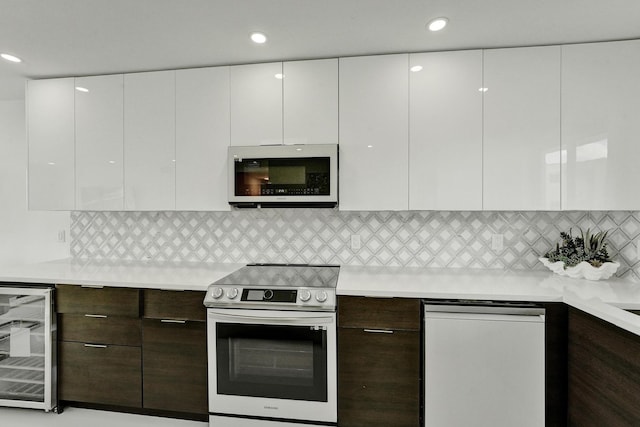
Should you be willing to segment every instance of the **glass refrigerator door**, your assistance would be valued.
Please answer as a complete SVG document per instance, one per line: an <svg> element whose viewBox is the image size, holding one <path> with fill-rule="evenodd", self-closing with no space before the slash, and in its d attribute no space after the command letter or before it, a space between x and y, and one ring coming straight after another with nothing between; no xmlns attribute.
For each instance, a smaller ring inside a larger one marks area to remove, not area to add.
<svg viewBox="0 0 640 427"><path fill-rule="evenodd" d="M7 406L29 407L50 410L52 398L51 376L52 356L52 339L51 289L4 288L0 287L0 404Z"/></svg>

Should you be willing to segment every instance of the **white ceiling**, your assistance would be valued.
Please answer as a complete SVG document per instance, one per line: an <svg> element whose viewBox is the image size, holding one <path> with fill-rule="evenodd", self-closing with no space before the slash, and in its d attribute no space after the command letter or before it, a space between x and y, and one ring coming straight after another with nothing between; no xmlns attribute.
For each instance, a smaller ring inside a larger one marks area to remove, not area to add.
<svg viewBox="0 0 640 427"><path fill-rule="evenodd" d="M25 78L76 76L230 64L388 53L537 45L640 38L640 0L0 0L0 52L12 53L25 60L21 65L0 61L0 99L23 99ZM447 16L451 24L441 33L430 33L425 30L426 21L437 16ZM264 31L270 39L266 45L253 45L247 35L254 30Z"/></svg>

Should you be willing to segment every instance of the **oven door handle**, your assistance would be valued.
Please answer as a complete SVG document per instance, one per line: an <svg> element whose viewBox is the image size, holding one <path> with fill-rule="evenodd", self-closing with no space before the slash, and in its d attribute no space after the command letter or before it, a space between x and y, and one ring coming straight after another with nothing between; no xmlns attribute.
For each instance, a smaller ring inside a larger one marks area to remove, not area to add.
<svg viewBox="0 0 640 427"><path fill-rule="evenodd" d="M329 324L335 321L330 317L274 317L254 316L218 313L209 313L209 318L212 319L242 321L242 323L253 324L284 324L282 323L291 324Z"/></svg>

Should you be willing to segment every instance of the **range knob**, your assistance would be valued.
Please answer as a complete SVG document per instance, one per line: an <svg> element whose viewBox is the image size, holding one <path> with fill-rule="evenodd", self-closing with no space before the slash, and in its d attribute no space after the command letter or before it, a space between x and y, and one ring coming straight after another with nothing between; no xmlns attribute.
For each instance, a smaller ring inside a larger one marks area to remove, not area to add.
<svg viewBox="0 0 640 427"><path fill-rule="evenodd" d="M227 298L231 299L235 299L238 295L238 289L236 288L231 288L233 289L228 289L226 293Z"/></svg>
<svg viewBox="0 0 640 427"><path fill-rule="evenodd" d="M321 303L325 302L327 300L328 296L326 292L324 291L320 291L316 293L316 300Z"/></svg>
<svg viewBox="0 0 640 427"><path fill-rule="evenodd" d="M264 291L263 298L264 301L268 301L272 299L274 295L273 291L270 289L268 289Z"/></svg>
<svg viewBox="0 0 640 427"><path fill-rule="evenodd" d="M302 302L306 302L310 300L311 296L311 292L309 290L305 289L304 289L300 291L299 295L300 299Z"/></svg>
<svg viewBox="0 0 640 427"><path fill-rule="evenodd" d="M222 297L223 293L223 292L222 288L218 287L217 287L212 290L211 295L214 299L218 299Z"/></svg>

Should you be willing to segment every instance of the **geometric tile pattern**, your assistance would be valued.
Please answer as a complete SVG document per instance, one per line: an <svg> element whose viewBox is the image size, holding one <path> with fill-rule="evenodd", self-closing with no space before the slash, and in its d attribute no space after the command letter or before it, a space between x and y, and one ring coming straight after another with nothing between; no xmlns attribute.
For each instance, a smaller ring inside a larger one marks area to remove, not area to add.
<svg viewBox="0 0 640 427"><path fill-rule="evenodd" d="M250 262L305 263L352 265L506 269L511 270L544 269L537 258L555 245L561 232L576 227L610 231L608 239L609 253L622 264L616 275L640 282L640 263L637 258L636 246L640 240L640 212L555 211L551 212L463 212L459 211L347 212L330 209L247 209L227 212L71 212L71 254L73 258L93 259L221 262L245 263ZM493 234L502 234L504 243L502 251L493 251L491 244ZM360 235L361 247L358 251L351 248L351 235Z"/></svg>

